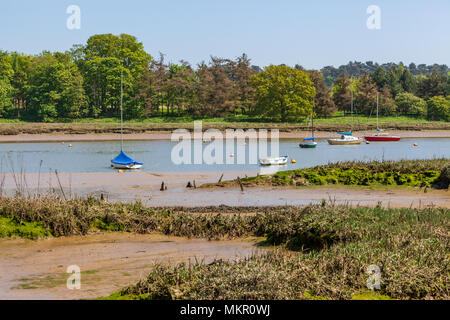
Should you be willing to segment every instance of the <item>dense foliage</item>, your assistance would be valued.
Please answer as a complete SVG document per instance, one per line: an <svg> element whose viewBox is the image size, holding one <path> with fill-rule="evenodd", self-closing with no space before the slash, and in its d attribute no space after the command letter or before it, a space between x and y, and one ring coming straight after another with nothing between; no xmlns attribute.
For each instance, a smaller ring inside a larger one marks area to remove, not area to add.
<svg viewBox="0 0 450 320"><path fill-rule="evenodd" d="M120 99L120 83L123 78L124 100L124 114L126 119L140 119L158 116L224 117L238 115L273 121L298 121L309 117L314 106L315 117L330 117L337 111L349 112L352 92L354 97L354 111L358 114L375 115L377 95L379 93L380 115L403 115L434 120L449 121L450 78L448 67L439 65L428 66L424 65L382 64L352 62L338 68L326 67L319 71L305 70L297 64L294 68L284 65L261 68L253 65L245 53L233 60L216 57L194 66L183 60L177 64L165 62L162 53L159 59L155 59L145 51L143 45L134 36L123 34L116 36L109 33L91 36L85 45L76 45L66 53L55 53L45 52L34 56L0 51L0 117L45 122L84 118L117 117L119 113Z"/></svg>

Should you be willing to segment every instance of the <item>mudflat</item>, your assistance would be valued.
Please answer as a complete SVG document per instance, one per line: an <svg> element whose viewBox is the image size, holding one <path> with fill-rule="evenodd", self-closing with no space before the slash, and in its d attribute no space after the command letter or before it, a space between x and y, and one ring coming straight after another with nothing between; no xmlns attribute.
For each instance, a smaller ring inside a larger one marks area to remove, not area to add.
<svg viewBox="0 0 450 320"><path fill-rule="evenodd" d="M181 206L190 207L226 205L231 206L275 206L292 205L299 206L322 202L324 200L338 204L346 204L356 206L375 206L379 203L387 207L405 207L422 208L426 206L434 206L446 208L450 208L450 193L446 190L437 190L428 188L425 193L423 188L381 187L374 188L366 187L331 186L303 187L261 187L245 188L243 193L238 186L224 188L220 187L208 188L186 188L188 182L196 181L196 186L206 183L218 182L223 172L145 172L143 171L121 173L111 170L111 172L81 173L60 173L59 178L64 194L62 194L57 178L54 174L44 173L39 174L35 173L25 174L20 178L14 179L13 174L5 174L4 193L13 196L17 189L17 180L24 184L27 188L25 192L45 194L49 189L62 198L84 197L90 195L97 197L103 196L105 200L112 201L133 202L140 199L146 206L157 207L164 207ZM230 180L238 177L253 176L258 173L251 171L245 172L238 171L223 173L223 180ZM162 181L167 187L167 191L160 191Z"/></svg>
<svg viewBox="0 0 450 320"><path fill-rule="evenodd" d="M140 235L125 233L104 233L92 235L55 238L37 241L17 240L0 240L0 300L7 299L93 299L107 296L143 278L158 264L175 264L180 262L201 261L208 263L215 259L234 260L254 254L258 251L251 239L243 240L211 241L200 239L189 239L159 235ZM81 290L68 290L67 285L67 280L71 274L67 273L67 268L72 265L80 266L81 273Z"/></svg>

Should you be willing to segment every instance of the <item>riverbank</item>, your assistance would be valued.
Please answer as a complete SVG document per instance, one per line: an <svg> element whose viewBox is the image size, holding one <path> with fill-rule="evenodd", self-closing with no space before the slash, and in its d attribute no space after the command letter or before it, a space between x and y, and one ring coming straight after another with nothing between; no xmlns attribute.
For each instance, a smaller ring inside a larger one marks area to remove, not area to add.
<svg viewBox="0 0 450 320"><path fill-rule="evenodd" d="M124 122L124 132L130 134L164 131L169 132L181 128L192 130L195 121L202 121L203 129L215 128L221 130L230 129L278 129L282 132L310 131L310 122L306 121L295 123L284 123L265 121L260 118L239 117L197 119L189 117L157 117L145 119L141 121L131 120ZM0 120L0 135L37 134L111 134L118 133L120 128L120 119L112 118L104 119L80 119L69 122L60 122L48 123L28 122L13 120ZM400 116L398 117L379 117L379 127L397 131L450 130L450 122L436 121ZM334 132L338 130L345 130L351 126L351 116L344 117L340 116L315 120L316 132ZM378 127L376 117L359 116L354 119L354 130L363 131L374 130Z"/></svg>
<svg viewBox="0 0 450 320"><path fill-rule="evenodd" d="M379 203L385 206L395 207L418 208L438 206L450 209L450 193L446 190L437 190L428 188L425 193L423 188L385 186L372 187L368 186L353 186L337 185L294 187L288 186L268 186L245 187L243 193L238 183L225 182L229 187L200 188L202 184L217 184L222 176L223 181L231 181L238 177L242 178L256 176L258 171L214 172L125 172L121 173L112 170L108 172L84 173L59 173L58 177L53 173L29 173L22 175L4 174L5 179L1 190L3 195L14 196L18 191L25 196L32 196L36 194L70 198L92 196L114 202L120 201L130 203L140 199L145 206L156 207L170 207L177 206L190 207L227 205L228 206L282 206L287 205L302 206L331 200L338 204L347 204L353 206L375 206ZM162 182L164 182L168 190L160 191ZM196 188L186 188L189 181L193 187L195 182Z"/></svg>
<svg viewBox="0 0 450 320"><path fill-rule="evenodd" d="M101 141L121 141L120 133L65 133L56 132L52 133L45 133L29 134L23 133L11 135L7 134L0 135L0 143L42 142L78 142ZM403 138L450 138L450 130L427 130L407 131L403 130L397 131L394 130L390 132ZM167 140L171 139L172 133L167 131L152 131L154 132L132 133L127 133L122 137L126 141L144 141ZM302 139L311 135L311 131L293 130L288 132L280 131L279 138L284 139ZM335 138L338 135L334 132L323 131L319 131L315 133L316 138L321 139ZM365 135L373 134L373 131L355 131L354 135L363 137ZM257 129L260 127L252 127Z"/></svg>

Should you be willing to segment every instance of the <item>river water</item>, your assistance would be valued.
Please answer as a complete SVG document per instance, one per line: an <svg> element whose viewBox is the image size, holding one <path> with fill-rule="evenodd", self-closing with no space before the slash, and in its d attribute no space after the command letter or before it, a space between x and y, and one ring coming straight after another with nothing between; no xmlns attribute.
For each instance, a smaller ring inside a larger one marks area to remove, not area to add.
<svg viewBox="0 0 450 320"><path fill-rule="evenodd" d="M115 141L103 142L71 142L73 147L69 148L69 142L63 143L0 143L1 172L22 171L27 173L52 171L56 169L60 172L104 172L111 171L110 160L116 156L120 150L120 142ZM450 138L405 138L398 142L373 142L369 144L363 143L357 146L330 146L326 140L318 140L318 146L314 149L300 149L298 145L299 139L281 139L279 143L279 155L288 155L291 159L295 159L297 163L282 167L281 170L287 170L307 167L341 161L351 161L358 160L363 161L384 160L450 158ZM123 150L134 159L145 162L142 171L155 172L223 171L240 171L259 170L260 166L256 164L224 164L214 164L210 165L202 164L174 164L171 157L172 150L178 143L165 140L156 141L125 141ZM230 161L230 155L224 147L223 154L223 162ZM244 146L247 161L249 157L249 146ZM236 161L237 146L232 161ZM201 147L205 148L210 144L204 143ZM270 156L270 142L268 150Z"/></svg>

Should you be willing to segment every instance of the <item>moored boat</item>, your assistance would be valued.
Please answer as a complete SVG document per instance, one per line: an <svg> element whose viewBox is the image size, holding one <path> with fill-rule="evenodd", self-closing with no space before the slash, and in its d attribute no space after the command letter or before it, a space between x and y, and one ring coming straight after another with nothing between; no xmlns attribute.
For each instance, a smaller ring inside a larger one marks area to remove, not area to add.
<svg viewBox="0 0 450 320"><path fill-rule="evenodd" d="M314 148L317 146L317 142L315 142L314 129L314 107L312 110L311 121L312 125L311 127L312 133L311 137L306 138L299 144L300 148Z"/></svg>
<svg viewBox="0 0 450 320"><path fill-rule="evenodd" d="M121 97L120 102L121 102L120 106L121 116L121 151L119 155L113 159L111 161L111 167L112 167L116 169L139 169L143 166L143 162L137 161L133 159L127 155L123 152L123 72L122 70L121 77Z"/></svg>
<svg viewBox="0 0 450 320"><path fill-rule="evenodd" d="M355 137L351 135L346 135L342 134L340 138L333 139L329 139L328 142L331 145L358 145L362 143L362 139L358 137Z"/></svg>
<svg viewBox="0 0 450 320"><path fill-rule="evenodd" d="M143 163L135 160L131 158L122 151L121 152L117 157L112 160L111 161L111 166L116 169L140 169L143 165Z"/></svg>
<svg viewBox="0 0 450 320"><path fill-rule="evenodd" d="M288 156L281 156L279 157L272 157L260 158L259 160L260 164L265 166L268 165L283 165L287 164L288 160Z"/></svg>
<svg viewBox="0 0 450 320"><path fill-rule="evenodd" d="M401 138L398 136L393 136L381 129L379 127L379 93L377 93L377 126L376 133L372 135L366 136L363 138L367 141L399 141Z"/></svg>
<svg viewBox="0 0 450 320"><path fill-rule="evenodd" d="M398 141L402 138L398 136L393 136L386 134L376 134L371 136L366 136L363 138L367 141Z"/></svg>
<svg viewBox="0 0 450 320"><path fill-rule="evenodd" d="M340 131L336 132L341 135L340 138L330 139L329 138L328 143L331 145L357 145L361 144L363 140L361 138L353 136L353 91L351 91L351 121L351 131L349 132L338 132Z"/></svg>

